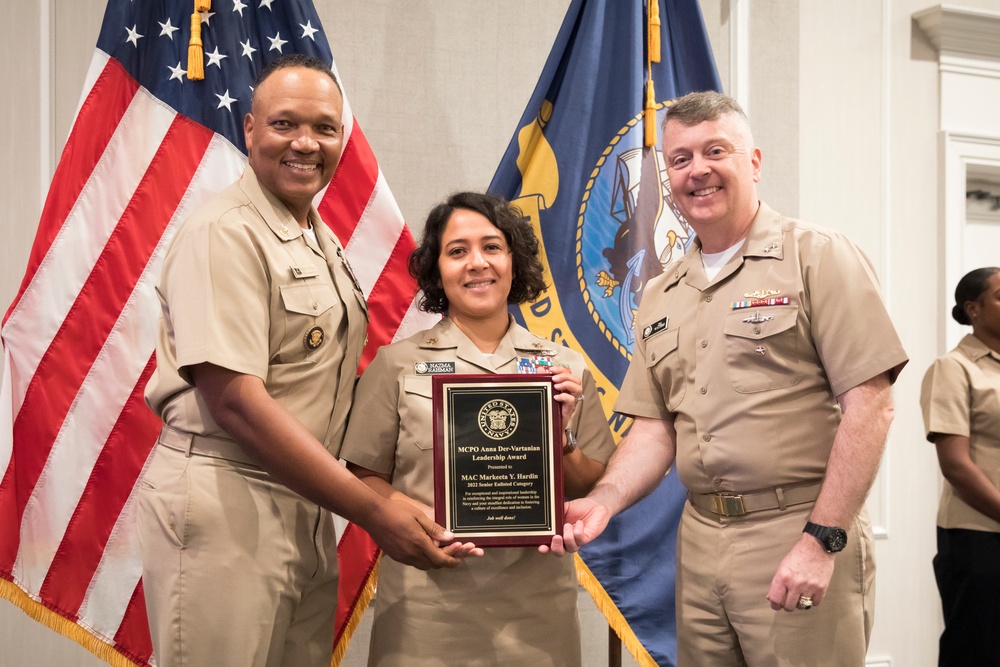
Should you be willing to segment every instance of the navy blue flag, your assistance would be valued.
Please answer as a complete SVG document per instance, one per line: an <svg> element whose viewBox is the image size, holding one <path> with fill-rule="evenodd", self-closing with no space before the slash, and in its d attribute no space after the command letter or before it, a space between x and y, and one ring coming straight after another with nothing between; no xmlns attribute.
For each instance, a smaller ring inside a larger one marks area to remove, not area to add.
<svg viewBox="0 0 1000 667"><path fill-rule="evenodd" d="M595 377L617 439L627 432L631 421L611 411L634 348L633 325L638 302L647 280L684 254L693 232L669 204L669 186L656 132L671 100L689 92L721 88L697 0L659 0L651 6L642 0L573 0L533 94L491 184L490 191L513 200L530 219L542 243L543 261L551 287L534 303L517 308L514 316L533 332L583 352ZM674 559L676 528L685 496L675 474L668 474L653 495L614 518L604 534L581 551L577 564L580 578L640 665L675 665L674 596Z"/></svg>

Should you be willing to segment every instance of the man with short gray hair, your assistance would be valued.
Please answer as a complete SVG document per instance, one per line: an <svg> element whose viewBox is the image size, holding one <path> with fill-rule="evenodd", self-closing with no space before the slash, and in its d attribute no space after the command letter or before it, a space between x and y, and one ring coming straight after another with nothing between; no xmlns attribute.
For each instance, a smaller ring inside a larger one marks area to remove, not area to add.
<svg viewBox="0 0 1000 667"><path fill-rule="evenodd" d="M636 348L615 408L636 420L589 497L568 503L564 535L553 542L553 551L574 551L601 533L610 517L650 493L673 464L688 491L677 543L677 629L679 666L864 665L874 608L873 536L863 503L877 472L893 413L891 387L907 358L885 309L869 259L841 233L781 216L757 199L763 154L754 144L747 117L733 99L715 92L685 95L667 109L662 146L674 204L698 235L692 250L647 284L635 322Z"/></svg>

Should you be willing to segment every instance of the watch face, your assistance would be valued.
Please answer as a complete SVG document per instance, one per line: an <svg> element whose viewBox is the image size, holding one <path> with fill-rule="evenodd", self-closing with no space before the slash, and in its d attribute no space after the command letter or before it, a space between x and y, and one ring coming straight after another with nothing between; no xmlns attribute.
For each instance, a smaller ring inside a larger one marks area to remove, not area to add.
<svg viewBox="0 0 1000 667"><path fill-rule="evenodd" d="M832 553L840 552L844 549L847 543L847 536L846 531L840 528L832 528L826 540L827 546L827 550Z"/></svg>

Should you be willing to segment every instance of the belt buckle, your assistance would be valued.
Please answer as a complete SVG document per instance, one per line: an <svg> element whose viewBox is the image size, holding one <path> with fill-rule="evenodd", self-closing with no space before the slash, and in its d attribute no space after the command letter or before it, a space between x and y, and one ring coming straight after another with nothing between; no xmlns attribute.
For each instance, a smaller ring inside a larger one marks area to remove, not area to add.
<svg viewBox="0 0 1000 667"><path fill-rule="evenodd" d="M715 494L713 497L713 512L726 517L746 515L746 513L742 495L724 494Z"/></svg>

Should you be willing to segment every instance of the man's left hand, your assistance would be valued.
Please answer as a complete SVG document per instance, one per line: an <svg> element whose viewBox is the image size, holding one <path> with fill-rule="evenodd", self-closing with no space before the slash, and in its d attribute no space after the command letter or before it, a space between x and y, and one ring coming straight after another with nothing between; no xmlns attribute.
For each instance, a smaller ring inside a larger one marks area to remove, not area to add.
<svg viewBox="0 0 1000 667"><path fill-rule="evenodd" d="M823 600L833 575L835 555L827 552L812 535L803 534L797 543L781 562L771 584L767 597L772 609L776 611L783 609L789 613L803 608L799 606L800 598L804 597L812 601L810 606L818 606Z"/></svg>

